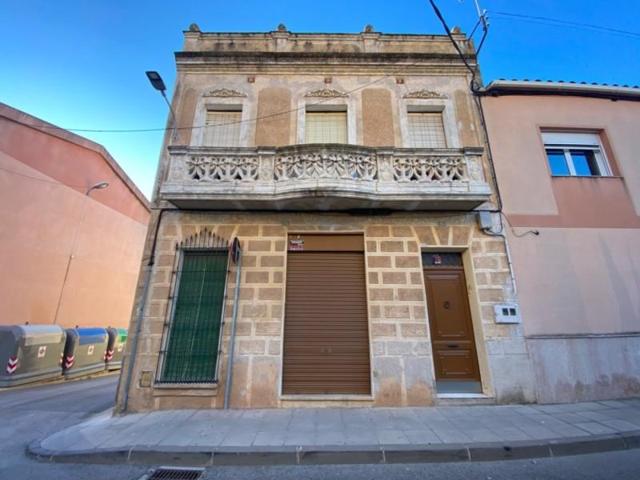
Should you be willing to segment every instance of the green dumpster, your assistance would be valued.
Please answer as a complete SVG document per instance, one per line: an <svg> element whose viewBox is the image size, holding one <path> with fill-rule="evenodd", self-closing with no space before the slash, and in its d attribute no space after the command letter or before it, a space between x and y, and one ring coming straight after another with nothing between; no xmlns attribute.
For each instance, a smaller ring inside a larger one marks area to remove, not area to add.
<svg viewBox="0 0 640 480"><path fill-rule="evenodd" d="M109 337L109 341L105 355L105 366L106 370L117 370L121 368L122 364L122 360L127 339L128 333L126 329L111 327L107 329Z"/></svg>

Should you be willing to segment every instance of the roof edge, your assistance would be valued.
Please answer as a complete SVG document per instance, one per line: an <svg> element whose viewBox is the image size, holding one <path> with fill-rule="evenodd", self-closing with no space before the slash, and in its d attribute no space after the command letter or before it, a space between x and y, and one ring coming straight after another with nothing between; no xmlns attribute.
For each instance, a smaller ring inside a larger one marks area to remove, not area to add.
<svg viewBox="0 0 640 480"><path fill-rule="evenodd" d="M148 212L151 212L150 202L117 162L106 149L105 147L98 143L34 116L4 103L0 101L0 116L20 124L77 145L90 150L102 156L119 178L120 178Z"/></svg>
<svg viewBox="0 0 640 480"><path fill-rule="evenodd" d="M579 83L563 82L541 81L517 80L496 80L491 82L480 91L480 95L485 96L518 95L543 95L576 96L595 98L601 98L613 100L621 100L640 101L640 88L634 87Z"/></svg>

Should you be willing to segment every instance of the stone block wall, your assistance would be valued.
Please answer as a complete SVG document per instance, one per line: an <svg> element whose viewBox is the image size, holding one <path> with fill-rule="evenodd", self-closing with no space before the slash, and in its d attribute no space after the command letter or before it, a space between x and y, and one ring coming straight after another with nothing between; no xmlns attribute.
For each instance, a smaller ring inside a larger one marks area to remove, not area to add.
<svg viewBox="0 0 640 480"><path fill-rule="evenodd" d="M236 271L234 266L229 273L219 381L218 386L205 388L163 387L141 379L155 378L159 352L168 316L175 258L175 243L205 228L226 239L239 238L243 251L231 403L233 408L264 408L297 405L357 405L386 406L431 405L437 400L421 256L423 250L461 251L463 256L484 391L499 402L525 402L533 400L529 360L520 325L496 325L492 306L510 298L510 280L503 239L485 235L477 229L474 214L454 214L398 213L386 216L359 216L344 214L281 213L201 213L171 212L163 217L157 248L157 261L154 267L131 384L129 411L174 408L216 408L222 407ZM285 296L287 236L288 232L361 232L364 236L372 378L372 398L293 402L280 398Z"/></svg>

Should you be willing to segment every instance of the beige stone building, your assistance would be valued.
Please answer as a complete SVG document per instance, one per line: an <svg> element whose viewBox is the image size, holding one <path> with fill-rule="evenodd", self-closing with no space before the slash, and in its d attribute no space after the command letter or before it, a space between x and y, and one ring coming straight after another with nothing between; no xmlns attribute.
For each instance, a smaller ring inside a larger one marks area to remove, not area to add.
<svg viewBox="0 0 640 480"><path fill-rule="evenodd" d="M534 401L534 386L503 238L481 230L478 211L496 211L497 201L480 112L469 87L471 76L446 35L385 35L368 28L360 34L295 34L282 27L269 33L203 33L194 25L185 34L184 50L176 54L178 74L173 103L178 129L164 139L153 202L155 208L146 247L145 262L130 332L133 336L118 394L119 411L179 408L222 408L227 398L230 408L309 406L402 406L460 402L508 403ZM471 64L475 66L474 47L463 34L453 34ZM229 261L226 245L237 237L241 248L240 262Z"/></svg>

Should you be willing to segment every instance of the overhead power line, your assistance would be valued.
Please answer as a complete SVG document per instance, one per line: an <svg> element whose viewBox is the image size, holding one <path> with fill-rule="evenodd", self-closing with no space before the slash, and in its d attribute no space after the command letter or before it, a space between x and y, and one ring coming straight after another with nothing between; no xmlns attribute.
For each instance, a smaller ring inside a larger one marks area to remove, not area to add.
<svg viewBox="0 0 640 480"><path fill-rule="evenodd" d="M246 123L251 123L256 121L288 114L296 112L311 106L320 105L332 100L332 98L324 98L316 102L305 104L305 105L274 113L236 121L216 124L185 126L146 128L124 129L98 129L76 128L66 128L53 125L42 126L38 128L69 131L72 132L95 133L146 133L151 132L174 131L193 130L218 127ZM357 87L344 93L348 95L380 82L395 75L402 74L406 68L420 65L420 62L398 65L395 70ZM459 52L466 66L470 68L468 63L462 54Z"/></svg>
<svg viewBox="0 0 640 480"><path fill-rule="evenodd" d="M560 19L541 16L537 16L490 10L490 13L494 16L508 18L523 21L560 26L565 26L599 31L614 34L633 37L640 38L640 32L636 32L619 29L593 24L572 21Z"/></svg>
<svg viewBox="0 0 640 480"><path fill-rule="evenodd" d="M6 172L6 173L40 182L47 183L54 185L75 188L81 188L86 189L88 185L81 185L67 184L60 181L55 180L51 180L47 178L37 177L6 168L0 166L0 171ZM113 176L108 179L113 181Z"/></svg>

